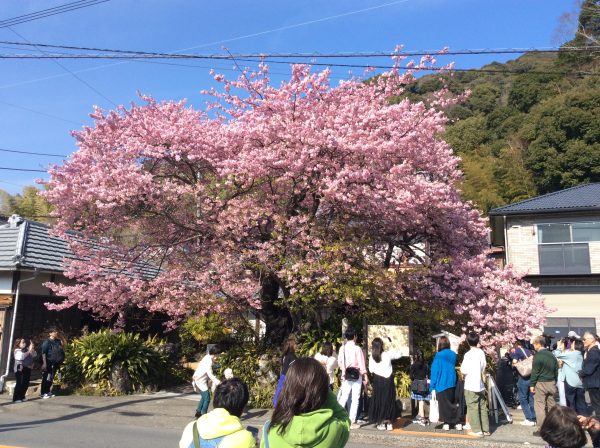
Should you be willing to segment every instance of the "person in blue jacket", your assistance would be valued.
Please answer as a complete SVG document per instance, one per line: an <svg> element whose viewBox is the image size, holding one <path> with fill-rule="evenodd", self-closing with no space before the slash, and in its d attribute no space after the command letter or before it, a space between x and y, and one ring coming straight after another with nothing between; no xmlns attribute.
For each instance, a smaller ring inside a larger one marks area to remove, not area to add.
<svg viewBox="0 0 600 448"><path fill-rule="evenodd" d="M431 368L430 377L430 392L435 393L439 406L440 421L443 422L443 430L449 430L451 425L460 432L463 428L459 421L458 405L455 401L455 390L457 379L455 367L456 365L456 353L450 349L450 344L449 339L445 336L441 336L438 342L438 351L434 358Z"/></svg>

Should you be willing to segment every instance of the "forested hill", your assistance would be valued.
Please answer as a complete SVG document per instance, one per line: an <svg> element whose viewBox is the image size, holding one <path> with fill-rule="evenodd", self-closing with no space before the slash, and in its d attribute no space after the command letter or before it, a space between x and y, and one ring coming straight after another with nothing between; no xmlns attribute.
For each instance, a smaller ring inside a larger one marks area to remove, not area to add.
<svg viewBox="0 0 600 448"><path fill-rule="evenodd" d="M600 182L600 66L597 53L563 53L558 54L538 53L525 54L517 59L504 64L492 63L475 72L457 72L451 75L434 74L423 77L409 87L407 94L411 99L423 99L443 85L442 77L453 93L461 93L468 89L473 92L468 100L447 110L450 121L444 137L461 157L465 179L462 186L463 196L475 203L485 212L494 207L587 182ZM582 44L575 39L566 45L572 46ZM585 71L590 75L573 75ZM489 73L484 70L497 71L502 73Z"/></svg>

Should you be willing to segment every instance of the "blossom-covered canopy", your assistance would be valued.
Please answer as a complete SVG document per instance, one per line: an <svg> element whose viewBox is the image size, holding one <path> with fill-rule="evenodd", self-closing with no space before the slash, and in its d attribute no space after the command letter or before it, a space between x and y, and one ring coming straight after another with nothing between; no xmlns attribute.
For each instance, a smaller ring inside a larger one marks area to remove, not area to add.
<svg viewBox="0 0 600 448"><path fill-rule="evenodd" d="M174 101L158 102L144 96L145 105L92 114L96 124L74 133L79 148L64 165L52 168L46 196L55 207L56 232L68 238L67 230L78 230L83 236L102 241L104 249L71 241L78 258L70 263L67 274L78 281L75 286L52 285L65 299L56 309L77 305L108 319L132 307L164 312L176 320L191 313L257 309L270 322L282 317L273 310L345 304L412 301L422 306L446 310L446 322L481 332L484 345L504 344L542 325L547 310L540 295L509 268L501 269L486 257L488 227L478 211L462 200L456 187L461 178L459 160L440 136L447 119L439 108L405 99L393 104L388 99L402 94L405 84L414 79L411 73L399 73L397 58L394 70L369 80L352 79L331 87L329 70L313 73L308 66L294 65L290 79L279 86L271 85L266 64L257 72L244 72L236 82L214 75L224 88L207 92L216 99L204 112ZM151 260L162 268L155 278L131 275L132 267L140 259ZM433 100L443 102L443 94Z"/></svg>

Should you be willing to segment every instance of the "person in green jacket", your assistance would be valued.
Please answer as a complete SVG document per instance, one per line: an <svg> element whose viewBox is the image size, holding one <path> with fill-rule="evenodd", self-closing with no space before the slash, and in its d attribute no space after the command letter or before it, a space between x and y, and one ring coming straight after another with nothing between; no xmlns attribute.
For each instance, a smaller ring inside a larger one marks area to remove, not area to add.
<svg viewBox="0 0 600 448"><path fill-rule="evenodd" d="M299 358L290 366L270 422L266 422L261 439L260 448L311 448L315 447L328 448L341 448L345 446L349 437L350 421L347 412L338 403L335 397L329 388L329 378L326 371L319 362L312 358Z"/></svg>
<svg viewBox="0 0 600 448"><path fill-rule="evenodd" d="M532 372L530 378L530 390L534 397L534 407L538 426L542 426L547 413L556 405L555 396L557 392L556 384L558 376L558 362L554 355L545 346L545 338L542 336L538 336L533 339L533 346L536 351L533 359L532 368ZM535 431L533 436L540 436L540 431Z"/></svg>

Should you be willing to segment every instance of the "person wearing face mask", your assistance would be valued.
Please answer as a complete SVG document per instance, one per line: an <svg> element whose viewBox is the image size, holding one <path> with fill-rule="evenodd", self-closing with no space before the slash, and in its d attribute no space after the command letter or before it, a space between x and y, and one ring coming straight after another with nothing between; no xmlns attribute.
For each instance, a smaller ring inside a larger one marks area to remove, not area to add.
<svg viewBox="0 0 600 448"><path fill-rule="evenodd" d="M31 373L32 368L36 354L33 343L23 338L17 340L14 350L14 370L16 379L16 383L13 394L13 402L22 402L26 400L26 393L29 386Z"/></svg>

